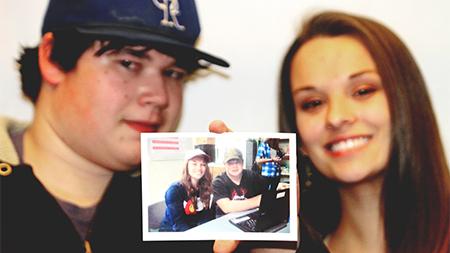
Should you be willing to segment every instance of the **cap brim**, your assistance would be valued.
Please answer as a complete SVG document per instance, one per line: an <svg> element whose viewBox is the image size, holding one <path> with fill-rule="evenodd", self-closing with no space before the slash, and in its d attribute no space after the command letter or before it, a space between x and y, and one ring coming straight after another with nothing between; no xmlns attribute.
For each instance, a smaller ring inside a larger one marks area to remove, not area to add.
<svg viewBox="0 0 450 253"><path fill-rule="evenodd" d="M196 155L191 158L192 159L196 157L201 157L205 158L207 162L210 162L210 157L206 154L198 154L200 155Z"/></svg>
<svg viewBox="0 0 450 253"><path fill-rule="evenodd" d="M167 49L173 49L177 52L183 52L183 55L186 55L200 67L209 67L204 62L217 65L224 67L230 67L229 63L222 59L201 51L188 44L166 35L146 30L133 28L131 27L94 25L92 26L81 26L75 27L75 30L83 34L119 38L134 42L155 45Z"/></svg>
<svg viewBox="0 0 450 253"><path fill-rule="evenodd" d="M234 156L230 157L224 160L224 163L226 163L230 161L231 160L238 160L243 161L243 159L241 157L237 156Z"/></svg>

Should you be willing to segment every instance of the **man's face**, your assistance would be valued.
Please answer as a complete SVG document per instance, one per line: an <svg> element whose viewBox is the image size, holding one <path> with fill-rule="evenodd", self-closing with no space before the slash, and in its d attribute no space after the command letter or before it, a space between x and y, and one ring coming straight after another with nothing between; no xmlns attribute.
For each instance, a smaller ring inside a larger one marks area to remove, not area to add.
<svg viewBox="0 0 450 253"><path fill-rule="evenodd" d="M227 175L232 178L240 178L242 174L243 170L243 161L239 159L231 159L225 163L225 167Z"/></svg>
<svg viewBox="0 0 450 253"><path fill-rule="evenodd" d="M175 59L154 50L139 46L131 46L116 50L107 51L99 56L94 55L101 47L100 42L95 42L93 46L81 55L74 70L65 73L62 81L55 86L52 98L52 126L63 141L74 151L90 161L113 170L126 170L140 163L140 132L165 132L175 130L180 116L184 78L187 72L175 66Z"/></svg>

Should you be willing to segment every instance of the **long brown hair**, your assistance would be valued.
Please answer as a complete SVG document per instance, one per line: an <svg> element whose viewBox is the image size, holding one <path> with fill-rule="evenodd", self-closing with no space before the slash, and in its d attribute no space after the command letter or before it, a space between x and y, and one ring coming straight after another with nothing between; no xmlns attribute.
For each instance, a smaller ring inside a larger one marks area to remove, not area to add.
<svg viewBox="0 0 450 253"><path fill-rule="evenodd" d="M449 171L440 137L438 128L424 80L417 65L408 49L396 35L383 25L367 18L338 12L324 12L310 18L304 25L301 32L292 45L286 55L282 66L279 114L279 123L282 131L297 132L295 110L291 90L291 65L294 55L304 43L318 36L332 36L351 35L365 45L375 63L388 99L392 125L391 140L392 145L381 196L385 229L385 237L389 252L448 252L450 229L450 180ZM340 217L339 198L335 185L318 172L308 158L299 153L299 171L302 183L308 182L302 186L301 215L316 229L324 235L334 230L338 224ZM297 143L301 146L300 138Z"/></svg>
<svg viewBox="0 0 450 253"><path fill-rule="evenodd" d="M212 175L210 171L209 167L206 162L205 158L202 157L206 164L206 168L205 173L201 179L198 182L197 188L194 187L191 181L191 177L188 172L188 164L189 160L185 161L182 172L181 183L187 192L188 197L192 202L195 208L197 208L197 196L199 196L201 201L206 209L210 209L210 202L212 191ZM200 155L195 157L201 157Z"/></svg>

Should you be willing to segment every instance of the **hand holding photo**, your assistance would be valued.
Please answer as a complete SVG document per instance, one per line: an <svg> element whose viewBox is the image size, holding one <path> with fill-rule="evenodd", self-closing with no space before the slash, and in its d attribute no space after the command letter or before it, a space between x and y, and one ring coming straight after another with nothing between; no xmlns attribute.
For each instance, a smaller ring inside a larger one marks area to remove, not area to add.
<svg viewBox="0 0 450 253"><path fill-rule="evenodd" d="M297 241L296 142L295 134L281 133L226 133L222 134L204 133L146 133L141 135L143 216L143 239L148 241L157 240L272 240Z"/></svg>

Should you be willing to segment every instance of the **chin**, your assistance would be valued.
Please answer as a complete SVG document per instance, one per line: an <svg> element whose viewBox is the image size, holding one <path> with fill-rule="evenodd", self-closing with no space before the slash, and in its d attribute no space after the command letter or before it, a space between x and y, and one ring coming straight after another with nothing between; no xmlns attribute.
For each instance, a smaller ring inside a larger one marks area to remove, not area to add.
<svg viewBox="0 0 450 253"><path fill-rule="evenodd" d="M120 155L119 153L117 158L119 165L118 163L117 169L119 171L125 171L134 169L137 166L141 163L141 159L140 152L122 152Z"/></svg>
<svg viewBox="0 0 450 253"><path fill-rule="evenodd" d="M345 184L357 184L366 182L370 182L377 179L382 178L383 173L383 170L362 171L359 169L348 169L344 171L342 171L342 170L336 173L332 179L340 183Z"/></svg>

